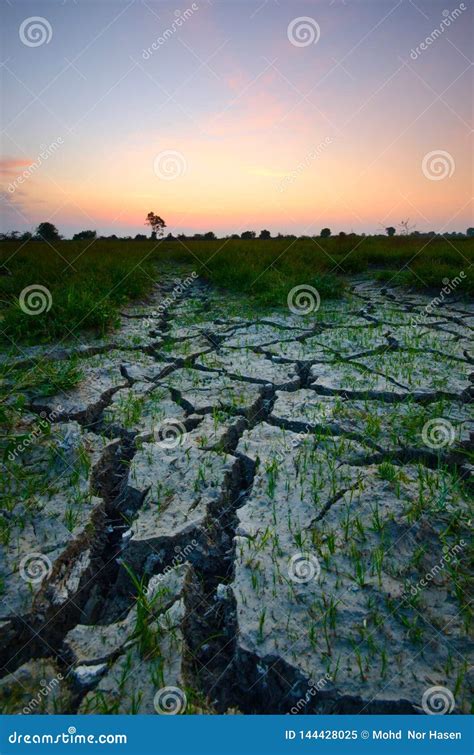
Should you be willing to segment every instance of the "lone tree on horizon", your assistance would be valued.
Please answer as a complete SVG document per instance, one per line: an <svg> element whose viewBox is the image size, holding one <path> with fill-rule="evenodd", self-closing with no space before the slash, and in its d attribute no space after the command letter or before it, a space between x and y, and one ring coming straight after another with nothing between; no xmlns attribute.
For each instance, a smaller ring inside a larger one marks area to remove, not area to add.
<svg viewBox="0 0 474 755"><path fill-rule="evenodd" d="M36 237L46 242L59 241L61 237L56 226L49 222L41 222L36 229Z"/></svg>
<svg viewBox="0 0 474 755"><path fill-rule="evenodd" d="M156 239L158 236L162 236L166 225L165 221L159 216L154 213L155 212L150 211L147 215L145 222L145 224L149 225L152 229L151 236L152 239Z"/></svg>

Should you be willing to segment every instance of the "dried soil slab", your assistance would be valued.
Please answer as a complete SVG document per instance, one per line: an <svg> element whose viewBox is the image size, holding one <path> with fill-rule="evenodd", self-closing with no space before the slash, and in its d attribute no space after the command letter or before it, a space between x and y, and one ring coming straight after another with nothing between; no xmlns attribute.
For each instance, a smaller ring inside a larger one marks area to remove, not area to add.
<svg viewBox="0 0 474 755"><path fill-rule="evenodd" d="M184 411L177 403L173 401L169 390L160 386L154 386L144 382L135 382L131 388L123 388L115 393L111 402L103 412L103 422L117 432L124 430L139 434L142 439L150 438L157 432L164 421L173 419L181 422L184 418Z"/></svg>
<svg viewBox="0 0 474 755"><path fill-rule="evenodd" d="M431 450L422 434L427 422L436 423L441 419L452 426L453 442L467 442L474 429L474 419L473 412L469 405L456 402L441 400L424 406L410 401L391 404L374 400L352 400L337 396L327 396L315 394L311 389L290 393L278 391L270 418L273 423L298 432L328 432L337 435L358 436L363 443L374 444L384 450L394 450L405 447ZM432 431L425 430L428 440L432 435Z"/></svg>
<svg viewBox="0 0 474 755"><path fill-rule="evenodd" d="M199 358L197 364L206 368L225 372L229 376L265 384L272 384L276 387L285 387L289 390L299 387L300 381L295 365L284 365L276 363L262 355L249 350L219 349Z"/></svg>
<svg viewBox="0 0 474 755"><path fill-rule="evenodd" d="M146 443L137 451L130 465L128 484L131 498L143 501L132 527L133 534L123 550L123 560L130 564L139 573L154 564L158 564L171 553L175 545L190 541L194 537L203 538L202 528L210 506L224 505L225 499L234 482L236 459L225 454L208 453L186 443L186 435L181 435L178 446L166 449L162 443Z"/></svg>
<svg viewBox="0 0 474 755"><path fill-rule="evenodd" d="M52 361L62 361L70 359L76 356L88 358L98 354L105 354L117 348L117 344L112 340L108 338L90 339L82 343L76 338L73 343L65 343L59 346L53 345L22 346L20 350L12 348L10 353L0 355L0 365L5 365L15 368L30 367L34 368L36 364L46 363ZM6 376L8 379L8 372Z"/></svg>
<svg viewBox="0 0 474 755"><path fill-rule="evenodd" d="M68 641L74 652L76 658L83 657L86 663L97 663L97 657L102 659L109 664L95 689L87 694L80 706L79 713L139 713L154 714L166 711L162 690L167 687L177 688L176 704L181 706L184 713L186 706L186 695L184 691L183 656L184 646L182 628L185 610L181 596L188 565L182 564L165 575L152 577L149 584L146 608L141 610L145 623L137 621L137 608L133 609L124 621L107 627L80 627L70 634Z"/></svg>
<svg viewBox="0 0 474 755"><path fill-rule="evenodd" d="M191 322L188 324L183 323L183 319L179 318L175 321L171 322L166 332L166 337L177 341L200 337L203 331L210 331L220 336L232 335L240 321L243 325L247 324L245 320L239 321L235 323L213 319L209 313L205 313L205 315L201 314L200 316L194 315Z"/></svg>
<svg viewBox="0 0 474 755"><path fill-rule="evenodd" d="M131 349L158 348L162 341L160 329L160 321L153 318L147 319L125 317L121 317L117 331L114 335L114 341L119 349Z"/></svg>
<svg viewBox="0 0 474 755"><path fill-rule="evenodd" d="M213 347L212 341L203 337L197 330L192 337L165 343L160 349L160 354L164 359L183 360L191 360L210 351Z"/></svg>
<svg viewBox="0 0 474 755"><path fill-rule="evenodd" d="M388 347L388 341L384 335L385 329L376 328L368 323L367 327L349 330L339 329L327 329L315 336L307 338L301 341L282 342L268 346L266 350L275 355L302 361L332 362L339 357L347 358L354 354L380 347Z"/></svg>
<svg viewBox="0 0 474 755"><path fill-rule="evenodd" d="M323 362L330 362L334 361L335 355L333 351L324 345L321 336L314 338L308 338L299 341L295 340L289 340L276 342L264 347L265 353L276 358L275 363L279 358L287 361L302 362L312 361Z"/></svg>
<svg viewBox="0 0 474 755"><path fill-rule="evenodd" d="M217 411L212 414L200 415L190 415L187 419L191 422L197 421L197 427L187 434L186 440L187 444L194 445L198 448L204 450L211 450L222 451L235 448L242 433L247 426L247 421L242 417L238 416L230 416L222 412Z"/></svg>
<svg viewBox="0 0 474 755"><path fill-rule="evenodd" d="M314 521L323 515L328 500L339 496L357 484L363 472L347 463L353 458L357 458L360 450L358 444L349 440L332 438L315 442L313 436L303 433L296 434L263 422L251 430L244 432L236 451L257 464L256 475L248 502L237 511L239 522L237 535L252 538L258 533L264 534L269 523L273 522L272 528L276 526L299 533L305 538L304 530ZM334 463L333 455L337 455L338 463ZM276 538L280 537L279 529Z"/></svg>
<svg viewBox="0 0 474 755"><path fill-rule="evenodd" d="M468 388L470 384L469 376L473 373L472 365L449 359L439 355L435 357L430 354L422 354L407 351L402 356L396 352L358 359L358 364L363 365L370 371L376 371L382 373L404 387L409 393L414 391L428 393L439 391L447 393L460 393Z"/></svg>
<svg viewBox="0 0 474 755"><path fill-rule="evenodd" d="M474 342L472 338L461 338L457 335L443 330L439 328L431 328L423 326L415 326L413 329L413 337L407 335L406 339L402 328L394 333L401 346L420 350L432 349L436 352L434 360L439 352L446 358L468 360L470 353L472 363L474 351ZM407 327L407 334L411 332Z"/></svg>
<svg viewBox="0 0 474 755"><path fill-rule="evenodd" d="M149 354L138 352L128 353L127 358L119 363L119 368L124 377L132 382L151 382L157 379L163 371L169 369L168 362L160 361Z"/></svg>
<svg viewBox="0 0 474 755"><path fill-rule="evenodd" d="M191 413L203 413L210 412L214 409L221 409L249 416L257 412L261 404L264 386L233 380L226 376L222 376L216 373L187 368L180 368L161 380L160 384L178 392L181 401Z"/></svg>
<svg viewBox="0 0 474 755"><path fill-rule="evenodd" d="M423 325L402 325L392 328L385 325L375 325L366 329L352 332L341 330L325 331L313 340L320 343L334 351L336 355L345 359L352 358L356 355L375 349L391 351L391 345L396 344L403 350L415 349L420 350L432 349L441 350L444 355L452 354L446 348L447 344L453 346L452 355L457 357L456 341L453 335L446 339L445 335L434 329L430 329Z"/></svg>
<svg viewBox="0 0 474 755"><path fill-rule="evenodd" d="M106 404L117 389L128 384L119 369L121 363L129 361L130 357L128 353L120 351L111 351L104 355L97 355L89 359L85 359L79 364L83 377L79 384L69 391L43 398L37 398L32 403L37 411L55 412L59 418L77 420L84 422L91 422Z"/></svg>
<svg viewBox="0 0 474 755"><path fill-rule="evenodd" d="M245 328L239 328L233 335L226 339L225 346L229 348L241 348L261 346L283 339L286 335L289 341L293 337L303 335L308 330L305 328L295 328L290 331L282 331L281 328L263 323L259 324L252 324Z"/></svg>
<svg viewBox="0 0 474 755"><path fill-rule="evenodd" d="M314 325L311 315L303 316L294 314L289 310L281 312L270 311L259 319L259 324L279 328L282 336L291 334L294 330L299 331L304 330L310 333ZM254 314L250 313L247 324L254 319Z"/></svg>
<svg viewBox="0 0 474 755"><path fill-rule="evenodd" d="M0 574L4 583L0 616L2 620L14 621L19 617L28 617L34 609L37 596L41 593L41 601L47 594L47 601L56 611L79 592L84 579L91 573L93 556L100 540L104 521L103 501L94 494L93 477L100 472L102 461L112 444L91 433L84 433L77 423L51 425L49 434L37 438L33 444L21 452L11 468L11 476L4 479L2 521L4 540L1 551Z"/></svg>
<svg viewBox="0 0 474 755"><path fill-rule="evenodd" d="M462 656L466 651L466 629L450 573L445 570L433 588L436 596L421 593L417 601L401 599L407 584L413 586L443 557L447 525L455 516L457 524L449 537L449 548L467 542L468 503L457 488L447 486L447 479L430 471L410 467L395 469L370 467L358 471L345 464L336 465L318 449L297 448L292 459L288 451L275 469L276 427L262 435L262 425L241 438L242 451L259 463L252 491L245 506L238 510L234 579L230 586L236 602L237 640L237 666L252 674L251 685L271 700L279 683L275 668L285 668L287 679L330 680L314 704L336 706L342 700L360 707L373 701L387 711L398 701L416 709L427 687L437 684L455 689L458 678L464 679L455 701L461 710L467 700ZM466 600L464 569L461 556L452 562L464 590L462 601ZM288 685L288 708L294 703Z"/></svg>
<svg viewBox="0 0 474 755"><path fill-rule="evenodd" d="M312 366L310 372L312 380L311 385L317 392L322 394L343 393L351 393L362 394L376 392L399 394L407 394L408 390L396 384L383 375L378 374L362 364L356 364L348 362L325 364L319 363Z"/></svg>
<svg viewBox="0 0 474 755"><path fill-rule="evenodd" d="M171 607L181 598L185 579L189 568L189 564L183 563L162 574L151 577L148 584L145 597L139 597L140 605L135 605L121 621L112 624L95 626L79 624L66 635L65 644L72 655L74 666L98 665L108 663L140 641L138 628L144 618L146 623L152 623L159 615L164 626L169 617L175 615L176 610L170 613Z"/></svg>
<svg viewBox="0 0 474 755"><path fill-rule="evenodd" d="M440 332L444 332L454 334L461 339L465 339L472 340L472 331L467 329L463 324L447 319L444 323L440 323L439 328Z"/></svg>
<svg viewBox="0 0 474 755"><path fill-rule="evenodd" d="M186 697L182 695L185 685L183 678L183 638L180 626L176 626L165 632L156 621L149 626L149 635L154 644L153 650L142 652L136 644L112 664L109 671L104 674L95 690L87 694L77 711L81 714L156 714L163 710L163 702L166 701L167 692L166 688L173 688L173 698L178 706L182 706L183 712L186 708Z"/></svg>

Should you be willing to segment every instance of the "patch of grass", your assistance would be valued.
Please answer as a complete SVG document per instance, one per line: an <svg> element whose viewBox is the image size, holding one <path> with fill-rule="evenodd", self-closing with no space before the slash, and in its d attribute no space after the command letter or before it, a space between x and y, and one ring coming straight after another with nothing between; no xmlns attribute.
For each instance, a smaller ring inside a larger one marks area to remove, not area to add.
<svg viewBox="0 0 474 755"><path fill-rule="evenodd" d="M85 330L101 336L117 322L119 310L129 301L142 298L149 293L158 275L157 267L167 266L178 274L180 265L217 285L234 292L244 294L257 305L286 307L288 293L295 286L305 284L313 286L319 291L322 301L343 295L346 276L361 273L395 284L438 293L447 279L451 280L463 274L455 295L474 295L474 274L470 267L474 257L474 240L469 238L369 237L348 237L323 239L221 240L152 241L100 240L95 242L63 241L51 245L37 242L4 242L0 244L0 267L5 267L12 275L0 275L1 339L5 345L46 343L61 339L68 340ZM25 314L19 306L19 295L24 288L32 285L44 285L51 293L52 305L49 311L36 316Z"/></svg>
<svg viewBox="0 0 474 755"><path fill-rule="evenodd" d="M75 357L62 361L56 361L45 359L39 359L35 361L28 368L10 368L4 364L0 369L0 381L13 385L16 392L30 392L36 396L45 396L62 391L66 392L78 384L82 377L80 358Z"/></svg>
<svg viewBox="0 0 474 755"><path fill-rule="evenodd" d="M12 274L0 277L0 297L2 308L1 334L3 342L11 345L16 343L35 344L70 338L82 331L92 330L94 334L102 335L116 322L119 309L130 300L142 297L149 292L156 277L156 271L151 258L151 249L136 250L126 242L87 246L83 243L63 241L56 244L54 249L43 243L30 243L18 245L19 251L14 250L15 245L8 243L0 247L0 261ZM49 310L35 315L26 314L19 305L19 297L22 290L29 286L39 286L47 288L51 296L51 306Z"/></svg>

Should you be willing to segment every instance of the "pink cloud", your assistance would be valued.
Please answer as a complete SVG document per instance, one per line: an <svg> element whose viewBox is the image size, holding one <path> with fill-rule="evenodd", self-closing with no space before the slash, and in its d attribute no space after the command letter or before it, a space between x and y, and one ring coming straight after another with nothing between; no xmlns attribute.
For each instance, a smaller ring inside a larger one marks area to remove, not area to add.
<svg viewBox="0 0 474 755"><path fill-rule="evenodd" d="M22 168L30 166L33 160L29 159L19 158L4 158L0 160L0 172L5 173L15 173L22 169Z"/></svg>

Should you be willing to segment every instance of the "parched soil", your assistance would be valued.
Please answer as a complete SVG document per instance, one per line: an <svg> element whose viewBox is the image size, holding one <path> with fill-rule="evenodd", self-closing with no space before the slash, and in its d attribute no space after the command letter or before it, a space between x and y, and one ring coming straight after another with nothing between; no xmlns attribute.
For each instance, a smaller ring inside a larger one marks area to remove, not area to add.
<svg viewBox="0 0 474 755"><path fill-rule="evenodd" d="M63 362L77 354L82 377L76 388L44 397L27 391L21 422L14 431L20 441L8 458L9 476L2 483L0 588L1 592L0 707L4 712L156 713L159 690L178 687L187 701L186 713L420 713L424 691L438 685L452 692L455 712L467 712L469 696L469 502L472 495L472 400L474 306L452 294L443 305L426 308L430 298L355 278L346 297L302 316L288 310L259 315L227 294L198 281L169 305L159 307L175 288L175 280L162 278L149 302L124 310L120 329L108 339L67 347L31 348L19 361L27 371L41 353Z"/></svg>

